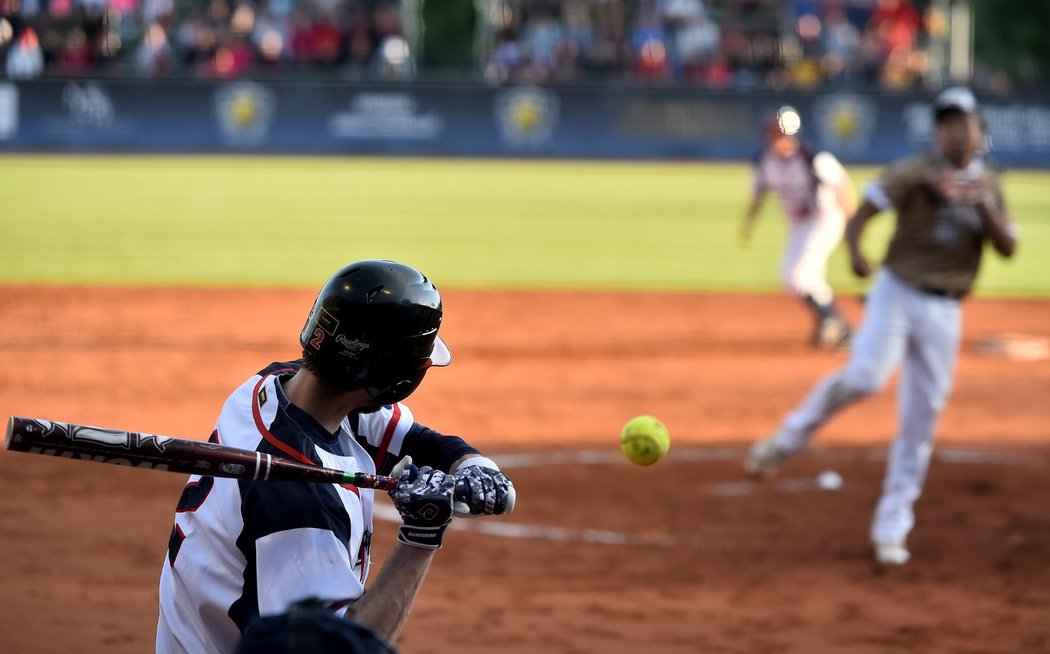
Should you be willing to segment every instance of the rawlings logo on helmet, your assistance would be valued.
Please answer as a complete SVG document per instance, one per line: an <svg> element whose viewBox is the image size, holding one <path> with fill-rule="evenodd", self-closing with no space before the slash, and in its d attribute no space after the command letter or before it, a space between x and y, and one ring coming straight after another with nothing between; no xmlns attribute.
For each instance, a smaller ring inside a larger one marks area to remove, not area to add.
<svg viewBox="0 0 1050 654"><path fill-rule="evenodd" d="M372 347L369 343L356 339L352 339L343 334L336 335L336 342L343 346L343 348L340 354L348 357L355 358Z"/></svg>

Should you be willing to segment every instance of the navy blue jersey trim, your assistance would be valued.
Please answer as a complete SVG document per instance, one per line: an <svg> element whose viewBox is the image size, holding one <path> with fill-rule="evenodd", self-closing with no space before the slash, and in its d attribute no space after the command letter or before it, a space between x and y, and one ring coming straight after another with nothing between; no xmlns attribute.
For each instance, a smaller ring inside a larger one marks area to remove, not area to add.
<svg viewBox="0 0 1050 654"><path fill-rule="evenodd" d="M394 455L388 453L377 468L379 474L389 474L396 463L406 455L411 456L415 465L428 466L448 473L453 463L468 454L479 454L478 450L471 446L458 436L442 434L425 426L415 423L406 434L400 452ZM373 447L370 453L374 456L377 448Z"/></svg>
<svg viewBox="0 0 1050 654"><path fill-rule="evenodd" d="M338 434L333 434L324 429L311 415L292 403L284 392L283 383L300 368L301 360L296 362L271 364L262 374L282 373L275 377L274 387L278 403L278 407L274 422L284 419L293 422L298 429L275 429L271 426L268 431L279 440L309 458L315 463L321 464L319 458L314 456L313 445L338 456L348 456L338 438ZM277 451L278 455L287 457L286 453Z"/></svg>
<svg viewBox="0 0 1050 654"><path fill-rule="evenodd" d="M178 554L186 537L180 526L176 523L174 524L169 538L168 549L168 555L169 565L173 567Z"/></svg>
<svg viewBox="0 0 1050 654"><path fill-rule="evenodd" d="M229 607L228 614L242 633L259 613L256 541L270 534L296 529L309 528L331 531L339 542L349 543L351 531L351 521L335 486L327 484L294 483L239 480L243 529L235 544L246 559L242 595ZM268 430L278 440L295 448L311 461L321 463L312 445L313 440L304 428L321 429L304 411L292 418L287 409L296 409L290 404L278 411ZM256 449L262 453L284 456L283 452L264 438Z"/></svg>
<svg viewBox="0 0 1050 654"><path fill-rule="evenodd" d="M257 373L259 375L264 377L275 373L282 370L290 371L293 374L299 370L302 366L302 359L298 359L290 362L273 362Z"/></svg>

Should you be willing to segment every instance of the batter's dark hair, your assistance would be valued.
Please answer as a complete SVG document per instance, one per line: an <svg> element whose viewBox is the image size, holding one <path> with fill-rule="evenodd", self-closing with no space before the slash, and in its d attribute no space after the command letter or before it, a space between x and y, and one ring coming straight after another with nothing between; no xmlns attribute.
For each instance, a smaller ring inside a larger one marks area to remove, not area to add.
<svg viewBox="0 0 1050 654"><path fill-rule="evenodd" d="M346 378L338 372L331 370L325 366L320 358L307 348L303 348L302 353L302 367L311 372L328 387L333 390L340 391L347 391L358 390L362 386L348 383Z"/></svg>

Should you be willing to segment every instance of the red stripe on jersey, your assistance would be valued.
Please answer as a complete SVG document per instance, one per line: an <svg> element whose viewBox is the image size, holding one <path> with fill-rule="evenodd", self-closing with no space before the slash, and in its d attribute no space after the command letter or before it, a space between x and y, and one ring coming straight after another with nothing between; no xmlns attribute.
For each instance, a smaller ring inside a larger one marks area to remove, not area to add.
<svg viewBox="0 0 1050 654"><path fill-rule="evenodd" d="M393 414L384 433L382 441L375 455L374 461L377 471L381 468L381 459L386 455L389 445L401 416L400 404L394 403L392 407Z"/></svg>
<svg viewBox="0 0 1050 654"><path fill-rule="evenodd" d="M253 390L252 405L252 411L254 420L257 428L261 436L272 445L297 461L311 465L317 465L304 454L296 450L289 445L281 441L272 435L263 421L261 415L261 411L258 400L260 389L270 375L263 376ZM294 371L292 369L280 369L271 374Z"/></svg>
<svg viewBox="0 0 1050 654"><path fill-rule="evenodd" d="M360 493L359 488L353 485L347 484L340 484L341 487L352 492L360 497Z"/></svg>
<svg viewBox="0 0 1050 654"><path fill-rule="evenodd" d="M261 387L270 375L288 372L294 372L292 368L277 370L261 379L254 388L252 400L252 412L257 429L264 440L297 461L308 465L317 466L308 456L273 436L264 423L261 416L261 411L258 400ZM360 496L359 490L356 486L348 484L339 484L344 488L351 491Z"/></svg>
<svg viewBox="0 0 1050 654"><path fill-rule="evenodd" d="M332 603L328 605L327 609L333 613L338 611L349 606L354 603L354 600L341 600Z"/></svg>

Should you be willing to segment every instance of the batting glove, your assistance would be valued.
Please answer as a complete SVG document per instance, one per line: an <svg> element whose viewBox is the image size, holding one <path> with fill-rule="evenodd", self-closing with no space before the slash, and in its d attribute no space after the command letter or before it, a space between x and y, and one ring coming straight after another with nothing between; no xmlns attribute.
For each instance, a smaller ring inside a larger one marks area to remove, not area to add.
<svg viewBox="0 0 1050 654"><path fill-rule="evenodd" d="M512 512L515 501L515 492L512 482L501 471L479 464L473 464L468 460L465 466L458 467L455 474L459 488L469 487L469 494L466 498L458 493L454 503L456 515L462 516L473 515L498 515Z"/></svg>
<svg viewBox="0 0 1050 654"><path fill-rule="evenodd" d="M441 547L443 534L453 515L453 498L456 482L456 478L427 466L418 468L408 462L399 472L399 483L391 493L393 501L403 520L403 525L399 528L398 540L407 545L427 549L437 549Z"/></svg>

